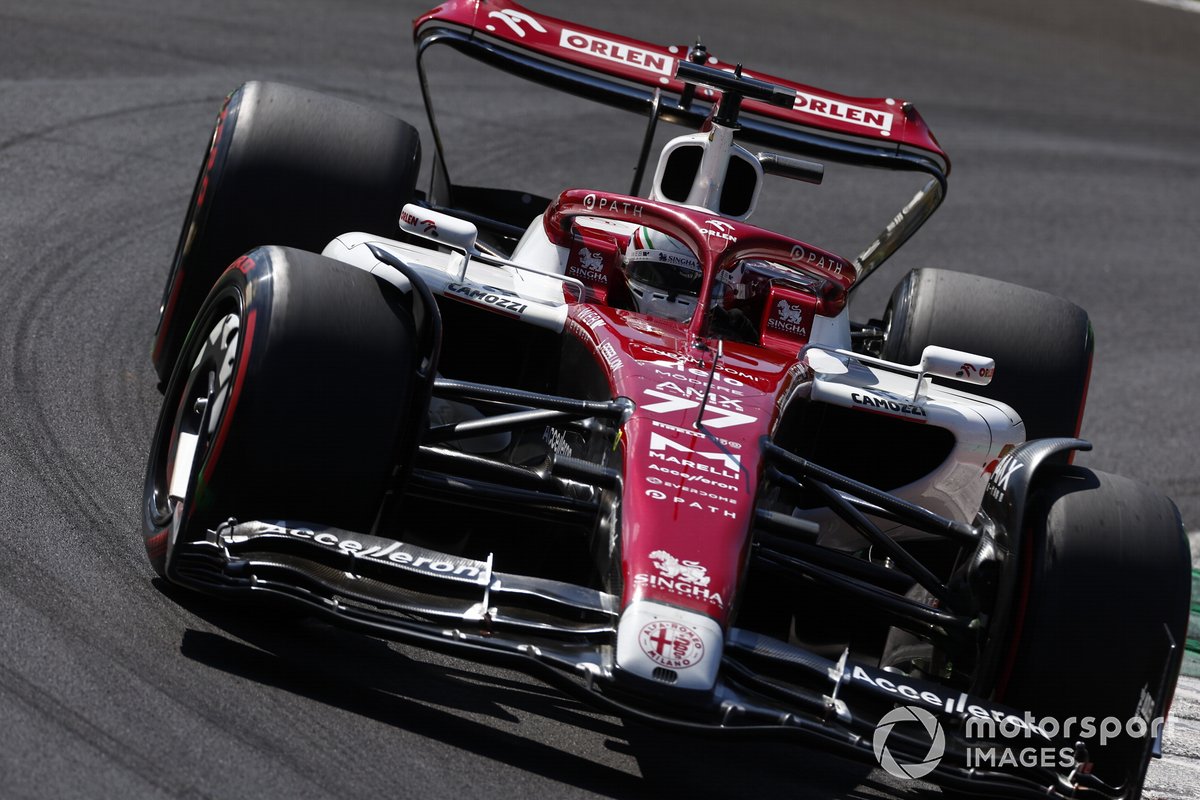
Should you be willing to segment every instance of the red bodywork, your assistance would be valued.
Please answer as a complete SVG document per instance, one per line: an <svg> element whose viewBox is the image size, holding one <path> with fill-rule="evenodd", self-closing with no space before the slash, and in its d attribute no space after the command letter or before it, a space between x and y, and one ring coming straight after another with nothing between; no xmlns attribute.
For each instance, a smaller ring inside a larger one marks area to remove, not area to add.
<svg viewBox="0 0 1200 800"><path fill-rule="evenodd" d="M629 397L637 409L623 428L622 573L626 577L621 606L637 600L651 600L694 610L727 624L746 559L761 468L760 440L773 434L791 388L812 375L796 358L804 338L773 331L769 324L779 294L768 288L762 335L757 343L720 342L717 368L718 341L706 334L711 304L702 302L689 323L664 320L601 304L579 303L570 306L566 333L584 343L608 375L612 397ZM811 326L812 314L838 315L855 275L853 266L838 256L748 224L723 220L710 213L623 195L583 190L567 190L546 212L544 225L550 240L577 253L582 239L573 223L580 216L636 222L665 232L688 244L700 257L704 274L700 297L708 298L721 273L745 259L759 258L795 268L811 282L812 294L792 293L799 318Z"/></svg>
<svg viewBox="0 0 1200 800"><path fill-rule="evenodd" d="M685 85L674 78L677 60L687 57L688 45L666 46L652 44L536 13L510 0L451 0L414 20L414 30L430 22L450 23L499 40L510 46L587 71L598 72L652 89L682 94ZM948 164L947 158L914 106L896 98L860 98L838 94L762 73L743 72L746 76L797 91L793 108L782 108L747 99L743 104L744 112L778 121L870 140L886 145L903 145L932 153ZM735 66L710 55L705 64L732 72ZM702 88L700 99L717 100L721 93Z"/></svg>
<svg viewBox="0 0 1200 800"><path fill-rule="evenodd" d="M692 609L727 624L746 560L760 475L760 440L773 434L790 388L812 376L796 360L817 315L836 317L843 309L858 272L846 259L791 238L715 214L599 191L569 190L560 195L543 217L547 238L569 251L565 272L587 285L589 302L571 304L566 332L586 344L608 376L612 396L633 399L638 410L623 428L622 573L625 577L622 606L641 599ZM482 39L584 72L596 73L654 90L683 94L686 85L674 77L678 61L688 57L688 46L660 46L539 14L508 0L451 0L414 20L414 31L432 23L457 26ZM578 217L596 217L646 225L675 237L699 255L704 269L700 307L688 324L656 319L619 309L624 284L615 265L623 245L621 239L573 224ZM773 121L866 140L881 146L917 148L949 162L914 107L898 99L846 97L768 74L742 74L796 91L796 102L788 109L746 99L741 111ZM718 338L710 336L712 308L723 289L719 277L749 258L770 261L804 274L803 286L739 275L738 281L752 297L740 308L759 330L755 343L722 342L723 354L708 386ZM701 87L696 98L716 103L721 93ZM706 65L733 72L734 66L708 55Z"/></svg>
<svg viewBox="0 0 1200 800"><path fill-rule="evenodd" d="M804 373L793 357L745 345L726 345L704 402L715 349L701 349L681 324L657 321L653 324L634 312L579 303L571 308L567 332L589 344L609 371L613 395L631 398L638 405L633 417L623 428L622 573L626 578L621 607L635 600L653 600L694 610L726 623L739 581L753 517L760 465L759 439L773 431L781 407L776 399ZM651 555L660 551L700 566L707 583L673 579L658 570Z"/></svg>

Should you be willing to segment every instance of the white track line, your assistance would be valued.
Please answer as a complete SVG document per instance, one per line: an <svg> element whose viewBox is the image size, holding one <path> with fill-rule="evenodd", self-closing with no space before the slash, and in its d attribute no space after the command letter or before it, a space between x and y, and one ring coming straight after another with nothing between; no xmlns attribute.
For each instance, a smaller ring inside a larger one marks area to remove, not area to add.
<svg viewBox="0 0 1200 800"><path fill-rule="evenodd" d="M1151 760L1144 796L1148 800L1183 800L1197 797L1197 792L1200 787L1200 708L1200 681L1190 678L1181 678L1177 688L1164 743L1164 757L1160 760Z"/></svg>
<svg viewBox="0 0 1200 800"><path fill-rule="evenodd" d="M1140 0L1143 2L1151 3L1162 6L1195 13L1200 13L1200 0Z"/></svg>
<svg viewBox="0 0 1200 800"><path fill-rule="evenodd" d="M1164 743L1164 757L1160 760L1152 760L1148 774L1144 795L1147 800L1190 800L1197 797L1200 789L1200 679L1181 677L1178 684ZM1200 530L1188 533L1193 553L1193 569L1200 565ZM1173 3L1179 0L1143 0L1147 2ZM1200 3L1192 2L1197 8L1189 10L1200 10Z"/></svg>

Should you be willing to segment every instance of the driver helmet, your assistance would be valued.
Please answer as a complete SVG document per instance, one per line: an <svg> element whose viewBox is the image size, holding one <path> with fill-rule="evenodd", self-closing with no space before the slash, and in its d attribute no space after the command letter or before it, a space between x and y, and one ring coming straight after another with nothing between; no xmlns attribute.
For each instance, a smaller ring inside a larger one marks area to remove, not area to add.
<svg viewBox="0 0 1200 800"><path fill-rule="evenodd" d="M646 314L678 321L689 320L697 306L702 277L700 262L684 244L665 234L642 226L637 229L631 237L623 258L623 265L628 287L637 311Z"/></svg>

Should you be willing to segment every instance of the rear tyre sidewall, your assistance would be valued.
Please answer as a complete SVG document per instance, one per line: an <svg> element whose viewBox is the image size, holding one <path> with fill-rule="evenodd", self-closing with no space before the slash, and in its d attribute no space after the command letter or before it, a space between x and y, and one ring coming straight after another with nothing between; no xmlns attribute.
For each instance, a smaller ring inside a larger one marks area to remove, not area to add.
<svg viewBox="0 0 1200 800"><path fill-rule="evenodd" d="M419 135L411 125L380 112L343 100L284 84L249 82L232 93L222 107L190 201L164 293L152 356L161 383L166 384L184 339L206 295L231 261L254 247L270 243L319 252L336 235L350 231L394 235L402 206L412 198L420 160Z"/></svg>
<svg viewBox="0 0 1200 800"><path fill-rule="evenodd" d="M998 400L1012 407L1024 421L1027 439L1078 435L1090 374L1093 340L1088 314L1079 306L1044 292L972 274L936 269L920 269L911 271L895 289L885 315L886 338L882 355L891 362L917 364L926 345L937 345L994 358L997 372L989 385L965 387L972 393Z"/></svg>

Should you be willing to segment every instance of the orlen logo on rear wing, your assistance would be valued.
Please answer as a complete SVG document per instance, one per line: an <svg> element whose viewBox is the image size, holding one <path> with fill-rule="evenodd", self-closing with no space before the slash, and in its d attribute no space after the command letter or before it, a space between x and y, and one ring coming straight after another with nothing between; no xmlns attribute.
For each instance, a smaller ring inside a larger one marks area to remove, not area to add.
<svg viewBox="0 0 1200 800"><path fill-rule="evenodd" d="M603 60L626 67L632 67L666 76L666 80L660 78L660 82L667 82L673 76L675 67L675 58L669 55L584 32L572 30L564 27L561 31L559 43L560 48L581 53L590 58Z"/></svg>
<svg viewBox="0 0 1200 800"><path fill-rule="evenodd" d="M559 63L653 89L682 92L683 84L673 78L678 59L686 57L687 46L660 46L538 14L510 0L492 0L486 4L470 0L451 0L414 21L415 32L432 22L464 27L497 41L515 51L523 51ZM744 73L749 76L797 91L794 107L781 108L754 101L745 101L743 113L841 134L914 147L946 158L918 113L911 106L897 99L849 97L769 75ZM710 55L706 65L732 71L734 66ZM717 93L701 92L703 100L715 99Z"/></svg>
<svg viewBox="0 0 1200 800"><path fill-rule="evenodd" d="M797 111L874 129L884 136L890 136L894 117L892 111L883 111L843 100L837 100L811 94L798 90L794 107Z"/></svg>

